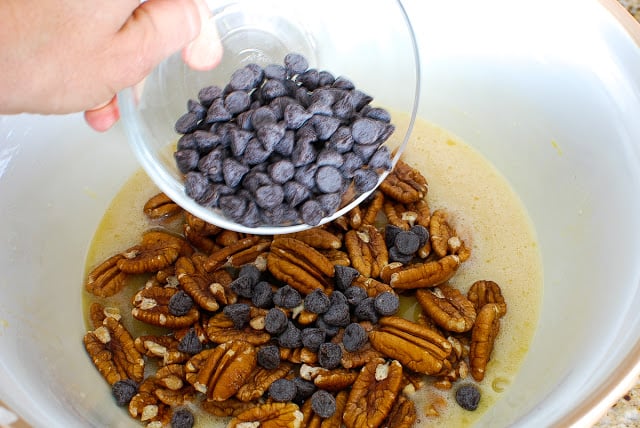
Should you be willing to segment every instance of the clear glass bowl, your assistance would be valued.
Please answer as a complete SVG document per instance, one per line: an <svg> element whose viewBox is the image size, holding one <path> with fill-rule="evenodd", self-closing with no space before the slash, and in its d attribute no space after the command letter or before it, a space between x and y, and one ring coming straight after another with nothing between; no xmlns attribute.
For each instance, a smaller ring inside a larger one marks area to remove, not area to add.
<svg viewBox="0 0 640 428"><path fill-rule="evenodd" d="M146 172L162 191L188 211L210 223L239 232L262 234L288 233L312 227L306 224L247 227L226 217L218 210L201 206L185 194L183 175L178 169L173 155L179 135L174 129L175 121L186 112L188 99L196 99L199 89L211 85L226 86L235 70L251 63L261 65L282 64L286 54L293 52L306 56L310 68L329 71L336 77L343 76L351 80L357 89L373 97L372 106L386 108L390 113L396 130L386 143L395 151L392 161L394 166L408 141L418 109L420 65L415 37L405 10L399 1L387 0L376 2L327 0L322 2L245 0L229 2L217 2L212 15L224 49L221 63L211 71L195 71L183 62L180 52L163 61L140 85L124 90L118 97L123 123L133 151ZM330 216L323 219L321 224L337 218L364 200L372 191L361 195ZM385 173L380 176L378 184L386 177Z"/></svg>

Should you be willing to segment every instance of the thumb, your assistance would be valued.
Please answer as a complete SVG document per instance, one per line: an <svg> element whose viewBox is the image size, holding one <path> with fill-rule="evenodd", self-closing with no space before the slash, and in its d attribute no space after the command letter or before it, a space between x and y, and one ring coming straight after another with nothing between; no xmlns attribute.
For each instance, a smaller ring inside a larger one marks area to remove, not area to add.
<svg viewBox="0 0 640 428"><path fill-rule="evenodd" d="M117 34L112 46L113 50L118 57L110 71L122 87L129 86L138 82L145 76L159 63L164 59L187 45L199 35L204 19L202 7L199 0L148 0L139 5L132 13Z"/></svg>

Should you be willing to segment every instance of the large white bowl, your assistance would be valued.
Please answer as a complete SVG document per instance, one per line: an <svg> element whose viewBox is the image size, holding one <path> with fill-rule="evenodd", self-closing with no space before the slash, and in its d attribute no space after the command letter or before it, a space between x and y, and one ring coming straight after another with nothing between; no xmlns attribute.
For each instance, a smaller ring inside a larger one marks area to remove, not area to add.
<svg viewBox="0 0 640 428"><path fill-rule="evenodd" d="M406 0L405 5L419 38L423 72L422 116L453 132L485 155L504 175L522 199L536 227L544 265L545 288L540 321L533 342L518 377L495 406L480 421L478 426L497 427L511 425L535 427L591 424L633 382L640 370L640 262L640 29L613 0L540 0L523 7L518 2L464 0L455 2ZM83 351L81 340L84 330L80 289L86 252L95 228L114 194L138 166L119 127L103 136L89 131L78 114L67 117L1 117L0 125L0 397L36 427L136 426L123 412L114 412L109 392Z"/></svg>

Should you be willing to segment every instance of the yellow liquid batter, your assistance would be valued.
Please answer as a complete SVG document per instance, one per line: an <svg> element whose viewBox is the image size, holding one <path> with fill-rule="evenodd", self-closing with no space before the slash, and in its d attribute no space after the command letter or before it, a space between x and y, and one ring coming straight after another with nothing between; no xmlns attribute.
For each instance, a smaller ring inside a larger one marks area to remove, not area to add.
<svg viewBox="0 0 640 428"><path fill-rule="evenodd" d="M479 384L482 396L478 409L472 412L464 410L455 403L454 394L456 386L466 381L458 381L451 391L440 391L428 386L412 395L418 411L418 426L451 426L460 427L472 425L488 408L505 395L522 362L531 342L537 322L542 296L542 266L533 226L520 200L502 176L477 152L442 129L423 121L417 121L411 141L404 154L404 160L422 172L429 184L428 200L432 210L443 208L449 212L451 221L460 236L472 250L471 258L462 265L450 283L464 293L476 280L492 280L499 284L508 306L507 314L502 318L500 329L484 380ZM87 260L87 269L91 269L104 259L137 243L142 232L150 227L142 212L142 204L159 191L141 170L133 176L114 199L95 235ZM134 331L142 326L130 316L130 296L137 291L132 287L121 293L115 303L129 309L123 311L123 324ZM213 426L211 418L198 414L196 426ZM425 412L430 406L439 412L440 416L426 416ZM97 298L85 294L86 307ZM403 314L408 317L414 316L410 307ZM109 298L109 305L114 307L114 298ZM217 426L224 426L226 421L218 421Z"/></svg>

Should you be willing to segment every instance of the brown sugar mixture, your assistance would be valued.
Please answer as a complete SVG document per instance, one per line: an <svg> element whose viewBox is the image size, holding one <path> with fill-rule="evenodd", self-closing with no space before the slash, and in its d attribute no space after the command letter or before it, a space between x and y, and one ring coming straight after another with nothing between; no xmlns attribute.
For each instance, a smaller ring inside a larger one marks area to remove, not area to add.
<svg viewBox="0 0 640 428"><path fill-rule="evenodd" d="M184 212L155 188L144 174L138 173L117 196L97 232L87 260L85 295L88 331L83 342L92 361L112 390L115 404L148 427L232 426L325 427L470 425L509 388L533 335L542 291L541 264L533 230L520 201L506 183L476 152L436 127L420 121L403 159L380 188L361 206L328 225L305 232L275 236L258 236L225 231Z"/></svg>

